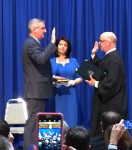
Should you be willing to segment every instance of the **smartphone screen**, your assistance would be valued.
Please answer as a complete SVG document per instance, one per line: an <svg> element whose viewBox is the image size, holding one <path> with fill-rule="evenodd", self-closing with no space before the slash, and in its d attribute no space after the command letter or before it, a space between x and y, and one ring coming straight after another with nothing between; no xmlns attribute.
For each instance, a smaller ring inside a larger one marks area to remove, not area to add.
<svg viewBox="0 0 132 150"><path fill-rule="evenodd" d="M132 120L124 120L124 125L125 129L132 129Z"/></svg>
<svg viewBox="0 0 132 150"><path fill-rule="evenodd" d="M37 142L38 150L61 150L62 140L63 140L62 133L63 116L61 113L38 113L37 116Z"/></svg>

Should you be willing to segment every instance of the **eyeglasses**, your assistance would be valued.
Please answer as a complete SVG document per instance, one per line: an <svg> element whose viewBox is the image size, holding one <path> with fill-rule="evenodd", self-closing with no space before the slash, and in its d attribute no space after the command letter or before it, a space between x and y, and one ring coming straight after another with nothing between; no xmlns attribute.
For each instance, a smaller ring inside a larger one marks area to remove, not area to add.
<svg viewBox="0 0 132 150"><path fill-rule="evenodd" d="M47 28L45 27L35 27L37 28L41 28L39 29L45 30Z"/></svg>
<svg viewBox="0 0 132 150"><path fill-rule="evenodd" d="M46 29L46 27L41 27L42 30Z"/></svg>
<svg viewBox="0 0 132 150"><path fill-rule="evenodd" d="M99 43L106 42L108 40L99 40Z"/></svg>
<svg viewBox="0 0 132 150"><path fill-rule="evenodd" d="M110 42L107 40L99 40L99 44L107 41Z"/></svg>

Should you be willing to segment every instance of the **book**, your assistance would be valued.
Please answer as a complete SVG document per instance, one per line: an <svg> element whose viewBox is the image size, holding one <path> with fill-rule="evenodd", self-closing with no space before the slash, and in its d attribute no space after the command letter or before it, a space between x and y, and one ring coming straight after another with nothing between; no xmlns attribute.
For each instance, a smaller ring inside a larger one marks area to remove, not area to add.
<svg viewBox="0 0 132 150"><path fill-rule="evenodd" d="M58 83L65 82L69 82L69 79L58 79L57 81Z"/></svg>
<svg viewBox="0 0 132 150"><path fill-rule="evenodd" d="M62 78L61 80L61 78L57 78L53 77L53 82L60 83L64 82L63 83L69 82L69 79Z"/></svg>
<svg viewBox="0 0 132 150"><path fill-rule="evenodd" d="M75 72L85 79L88 80L90 80L90 77L88 76L92 75L93 78L98 81L103 78L106 74L103 70L100 69L91 62L87 60L84 60L84 61L79 68L75 68Z"/></svg>

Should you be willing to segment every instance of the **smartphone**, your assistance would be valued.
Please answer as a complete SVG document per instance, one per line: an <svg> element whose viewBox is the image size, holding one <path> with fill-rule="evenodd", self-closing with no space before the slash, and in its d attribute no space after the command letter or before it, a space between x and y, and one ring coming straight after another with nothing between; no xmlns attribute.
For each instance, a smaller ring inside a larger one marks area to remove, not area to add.
<svg viewBox="0 0 132 150"><path fill-rule="evenodd" d="M124 120L124 125L125 129L132 129L132 120Z"/></svg>
<svg viewBox="0 0 132 150"><path fill-rule="evenodd" d="M40 150L61 150L62 146L63 138L62 132L63 134L63 115L60 113L38 113L36 118L37 134L37 149Z"/></svg>

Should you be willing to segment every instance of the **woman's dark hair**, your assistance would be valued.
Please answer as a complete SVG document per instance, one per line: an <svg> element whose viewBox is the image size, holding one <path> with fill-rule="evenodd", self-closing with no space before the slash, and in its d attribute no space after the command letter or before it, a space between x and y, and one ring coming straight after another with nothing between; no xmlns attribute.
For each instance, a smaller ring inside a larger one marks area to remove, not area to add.
<svg viewBox="0 0 132 150"><path fill-rule="evenodd" d="M65 139L65 145L74 147L75 149L80 150L87 150L89 146L89 137L90 139L89 134L89 132L84 127L80 126L77 126L70 128L67 133Z"/></svg>
<svg viewBox="0 0 132 150"><path fill-rule="evenodd" d="M65 37L59 37L56 41L55 45L58 47L59 42L62 40L66 42L67 42L68 47L67 50L66 54L66 58L69 58L70 57L71 47L71 42ZM58 48L57 51L55 53L55 57L58 57L59 56L58 52Z"/></svg>

